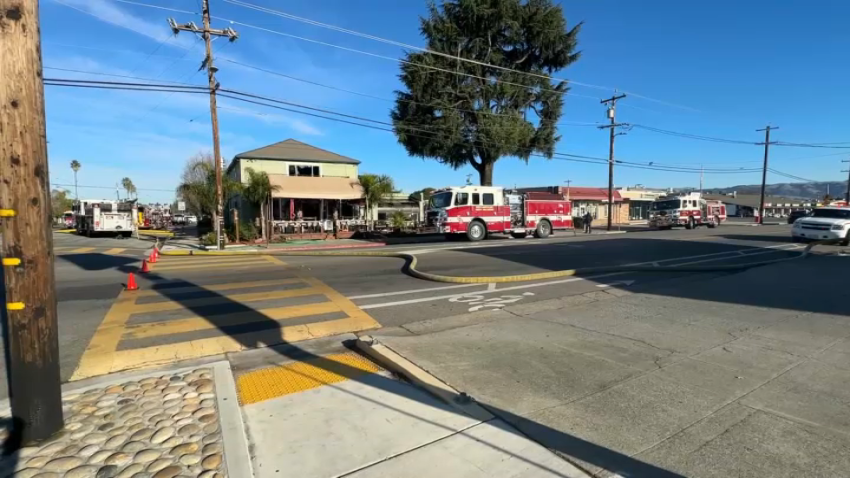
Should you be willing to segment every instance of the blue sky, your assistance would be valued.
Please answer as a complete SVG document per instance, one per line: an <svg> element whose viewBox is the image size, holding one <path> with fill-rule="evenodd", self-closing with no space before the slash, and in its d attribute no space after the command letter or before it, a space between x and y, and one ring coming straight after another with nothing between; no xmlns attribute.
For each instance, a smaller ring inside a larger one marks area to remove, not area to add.
<svg viewBox="0 0 850 478"><path fill-rule="evenodd" d="M631 92L663 102L631 96L619 102L618 120L688 133L756 141L764 139L756 130L768 123L781 127L771 139L809 143L849 141L847 126L850 35L850 1L714 1L710 2L583 0L562 3L569 25L585 21L579 40L583 58L556 76ZM110 187L126 175L133 180L143 201L170 201L186 158L199 151L211 149L208 99L203 95L87 90L47 86L46 92L51 181L56 184L73 184L69 161L80 160L79 185ZM43 0L41 6L44 66L203 84L206 74L198 71L204 44L185 32L172 38L165 19L173 15L178 22L201 21L197 16L105 0ZM283 74L388 99L399 88L398 63L234 24L241 36L236 43L214 42L222 86L387 122L392 103L323 88L246 68L226 60L254 65ZM409 157L392 134L224 99L219 102L222 150L225 157L291 137L362 161L361 172L389 174L404 191L463 183L471 168L454 171L433 161ZM259 5L408 44L422 45L417 18L425 12L424 0L287 0L248 0ZM710 168L759 167L764 150L759 146L722 144L680 138L634 129L617 139L617 159ZM393 58L403 55L398 47L309 25L215 0L211 0L213 16ZM571 179L573 185L600 186L607 184L606 166L534 158L528 163L504 157L497 165L493 183L506 186L555 185ZM771 167L812 180L844 180L840 160L850 158L850 150L772 147ZM605 121L604 110L597 100L613 91L573 85L561 122L592 123ZM559 152L607 157L607 133L587 125L562 126ZM697 186L700 175L619 168L616 172L616 185ZM759 183L761 174L705 174L706 188ZM197 0L137 0L180 10L199 11ZM45 69L45 78L120 79ZM112 197L114 190L80 188L81 197ZM769 183L789 181L769 173ZM214 27L231 26L224 20L214 20Z"/></svg>

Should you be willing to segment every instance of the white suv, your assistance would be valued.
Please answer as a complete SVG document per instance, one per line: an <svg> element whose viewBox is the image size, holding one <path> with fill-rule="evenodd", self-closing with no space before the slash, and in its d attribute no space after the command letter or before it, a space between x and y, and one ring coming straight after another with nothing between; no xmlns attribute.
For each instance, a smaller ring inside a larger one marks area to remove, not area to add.
<svg viewBox="0 0 850 478"><path fill-rule="evenodd" d="M850 245L850 208L844 207L824 207L815 209L810 216L804 217L799 219L794 222L792 230L792 237L794 241L813 240L844 239L841 244L845 246Z"/></svg>

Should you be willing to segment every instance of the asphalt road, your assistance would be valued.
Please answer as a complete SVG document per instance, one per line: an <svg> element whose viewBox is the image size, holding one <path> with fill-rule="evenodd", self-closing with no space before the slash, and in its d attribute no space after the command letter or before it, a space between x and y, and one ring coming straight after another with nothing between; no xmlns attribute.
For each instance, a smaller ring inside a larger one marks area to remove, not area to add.
<svg viewBox="0 0 850 478"><path fill-rule="evenodd" d="M162 258L150 274L136 276L142 291L135 293L121 292L129 272L135 272L153 242L130 239L91 239L58 233L54 236L62 380L76 379L122 369L230 352L280 343L384 327L393 327L423 320L511 306L532 306L536 302L611 288L644 291L673 282L704 280L728 273L632 273L593 275L535 282L466 285L431 283L401 274L402 260L389 258L344 258L290 257ZM404 250L419 254L421 270L451 275L485 276L640 263L720 265L790 257L802 248L790 242L787 226L754 227L733 226L714 229L634 232L608 235L559 234L546 240L491 239L480 243L456 242L388 247L384 250Z"/></svg>

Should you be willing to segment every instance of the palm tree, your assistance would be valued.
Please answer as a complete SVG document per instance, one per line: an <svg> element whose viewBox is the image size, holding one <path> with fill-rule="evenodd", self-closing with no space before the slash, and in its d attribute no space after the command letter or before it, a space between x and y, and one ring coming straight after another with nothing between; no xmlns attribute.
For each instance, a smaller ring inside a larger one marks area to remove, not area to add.
<svg viewBox="0 0 850 478"><path fill-rule="evenodd" d="M394 183L391 177L385 175L363 174L358 178L364 192L364 197L366 204L367 223L370 230L372 229L372 219L371 209L376 205L384 198L395 191Z"/></svg>
<svg viewBox="0 0 850 478"><path fill-rule="evenodd" d="M128 200L130 198L132 193L133 193L137 190L136 189L132 181L129 177L124 177L121 182L123 187L127 193Z"/></svg>
<svg viewBox="0 0 850 478"><path fill-rule="evenodd" d="M267 239L266 232L266 222L265 215L266 203L271 196L272 192L279 190L279 186L271 184L268 174L262 170L258 172L251 168L246 168L247 178L247 183L244 184L242 192L244 198L253 205L259 208L261 217L261 232L263 239Z"/></svg>
<svg viewBox="0 0 850 478"><path fill-rule="evenodd" d="M77 187L77 173L81 167L81 164L76 160L72 160L70 164L70 166L74 173L75 195L75 199L79 199Z"/></svg>
<svg viewBox="0 0 850 478"><path fill-rule="evenodd" d="M213 225L218 219L216 215L216 177L214 163L205 161L197 161L192 164L192 173L191 178L177 187L177 194L198 209L198 213L202 215L210 215L213 219ZM228 197L241 191L242 185L226 175L222 175L222 183L223 203L227 203Z"/></svg>

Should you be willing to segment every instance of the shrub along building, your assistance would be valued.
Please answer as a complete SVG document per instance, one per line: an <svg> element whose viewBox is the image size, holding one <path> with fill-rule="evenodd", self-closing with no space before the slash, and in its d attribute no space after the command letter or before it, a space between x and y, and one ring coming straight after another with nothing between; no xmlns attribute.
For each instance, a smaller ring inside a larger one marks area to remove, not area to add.
<svg viewBox="0 0 850 478"><path fill-rule="evenodd" d="M293 139L287 140L238 154L227 167L226 174L238 182L246 182L248 175L246 170L250 168L267 173L274 189L269 206L275 233L293 233L331 231L334 211L338 213L341 228L348 230L363 224L363 190L358 179L358 169L360 161L315 147ZM253 220L259 215L255 208L237 194L228 201L228 219L234 207L239 211L240 221Z"/></svg>

